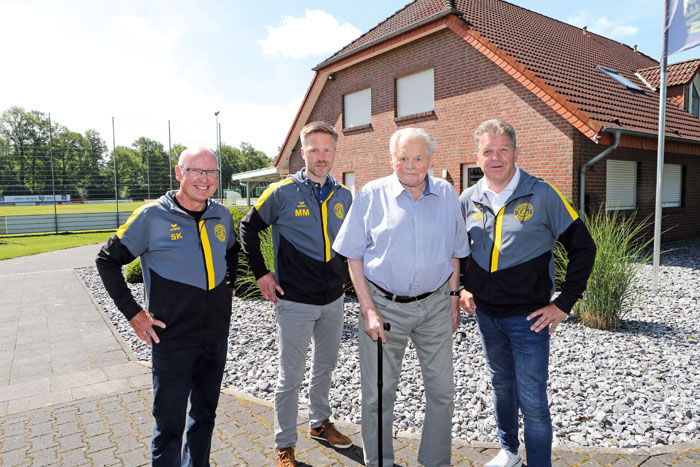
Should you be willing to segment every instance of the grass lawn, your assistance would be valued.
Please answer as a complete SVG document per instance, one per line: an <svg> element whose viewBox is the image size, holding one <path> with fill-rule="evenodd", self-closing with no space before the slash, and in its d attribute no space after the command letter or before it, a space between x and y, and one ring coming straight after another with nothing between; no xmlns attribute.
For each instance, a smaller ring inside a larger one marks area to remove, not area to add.
<svg viewBox="0 0 700 467"><path fill-rule="evenodd" d="M100 203L98 204L78 204L56 205L56 212L59 214L85 213L108 212L116 212L116 203ZM0 206L0 216L36 215L47 214L54 214L54 205L41 205L39 206ZM119 203L119 212L129 212L134 210L144 204L143 200L137 202L123 203Z"/></svg>
<svg viewBox="0 0 700 467"><path fill-rule="evenodd" d="M104 242L115 233L114 231L107 232L70 233L49 235L21 236L0 237L0 259L5 259L45 252Z"/></svg>

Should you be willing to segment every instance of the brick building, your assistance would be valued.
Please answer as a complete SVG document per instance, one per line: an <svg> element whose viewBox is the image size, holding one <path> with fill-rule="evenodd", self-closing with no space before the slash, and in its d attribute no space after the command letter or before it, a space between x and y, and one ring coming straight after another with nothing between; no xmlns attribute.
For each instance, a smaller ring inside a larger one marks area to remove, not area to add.
<svg viewBox="0 0 700 467"><path fill-rule="evenodd" d="M654 213L658 108L658 62L631 47L500 0L415 0L316 67L316 73L274 165L276 177L301 169L299 132L306 123L320 119L333 124L339 132L338 151L332 174L355 191L369 181L391 173L387 141L396 129L409 126L423 127L436 137L438 148L434 158L433 175L449 180L459 193L481 176L474 163L473 131L484 119L503 118L516 128L521 155L518 164L533 175L544 177L579 205L582 166L608 149L606 157L584 169L586 202L588 209L636 210L643 216ZM691 108L699 61L693 66L684 67L685 91L671 93L667 110L667 134L665 153L663 228L673 227L663 240L700 236L700 187L691 181L700 178L700 120L682 107Z"/></svg>

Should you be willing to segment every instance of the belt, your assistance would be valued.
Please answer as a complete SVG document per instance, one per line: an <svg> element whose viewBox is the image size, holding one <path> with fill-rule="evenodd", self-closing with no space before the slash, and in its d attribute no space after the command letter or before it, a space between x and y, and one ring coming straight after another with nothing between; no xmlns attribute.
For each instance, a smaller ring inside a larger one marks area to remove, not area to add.
<svg viewBox="0 0 700 467"><path fill-rule="evenodd" d="M414 296L402 296L396 295L382 288L373 282L368 280L372 285L378 289L378 291L382 293L387 300L393 301L397 303L405 303L423 300L433 294L436 291L424 293L420 295Z"/></svg>

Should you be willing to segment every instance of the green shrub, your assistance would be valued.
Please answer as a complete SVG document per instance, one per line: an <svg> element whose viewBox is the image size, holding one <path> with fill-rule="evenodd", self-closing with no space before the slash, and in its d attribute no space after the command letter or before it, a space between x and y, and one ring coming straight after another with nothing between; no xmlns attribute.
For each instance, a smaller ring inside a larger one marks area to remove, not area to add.
<svg viewBox="0 0 700 467"><path fill-rule="evenodd" d="M637 222L634 215L623 217L616 211L601 210L597 213L583 219L595 242L597 249L594 267L582 299L578 301L573 310L574 314L586 324L597 329L613 329L619 325L634 297L633 284L637 279L637 273L642 265L650 262L651 256L647 248L654 239L644 235L644 231L651 226L649 217ZM561 244L557 244L554 252L556 267L556 282L563 283L568 263L565 250Z"/></svg>
<svg viewBox="0 0 700 467"><path fill-rule="evenodd" d="M236 283L236 296L243 298L261 297L261 295L254 276L248 265L245 255L240 250L238 261L239 259ZM261 244L260 246L265 262L266 266L270 271L274 271L274 255L271 229L269 228L260 233ZM248 213L249 208L241 209L234 206L231 210L236 229L239 229L241 219ZM239 241L241 240L237 230L236 234Z"/></svg>
<svg viewBox="0 0 700 467"><path fill-rule="evenodd" d="M125 279L127 283L143 283L143 278L141 264L139 257L132 262L126 266L125 275Z"/></svg>

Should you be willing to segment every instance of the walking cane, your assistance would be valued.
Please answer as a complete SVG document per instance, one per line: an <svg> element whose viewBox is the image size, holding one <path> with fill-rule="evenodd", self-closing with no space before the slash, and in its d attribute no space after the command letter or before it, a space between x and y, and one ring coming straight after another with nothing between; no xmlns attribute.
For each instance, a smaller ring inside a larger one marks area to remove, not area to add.
<svg viewBox="0 0 700 467"><path fill-rule="evenodd" d="M383 364L382 341L381 337L378 336L377 340L378 346L378 378L377 382L378 394L378 443L379 463L379 467L382 467L383 463L382 436L383 429L382 424L382 406L383 392L382 394L383 386ZM382 328L386 331L390 331L390 323L385 322Z"/></svg>

